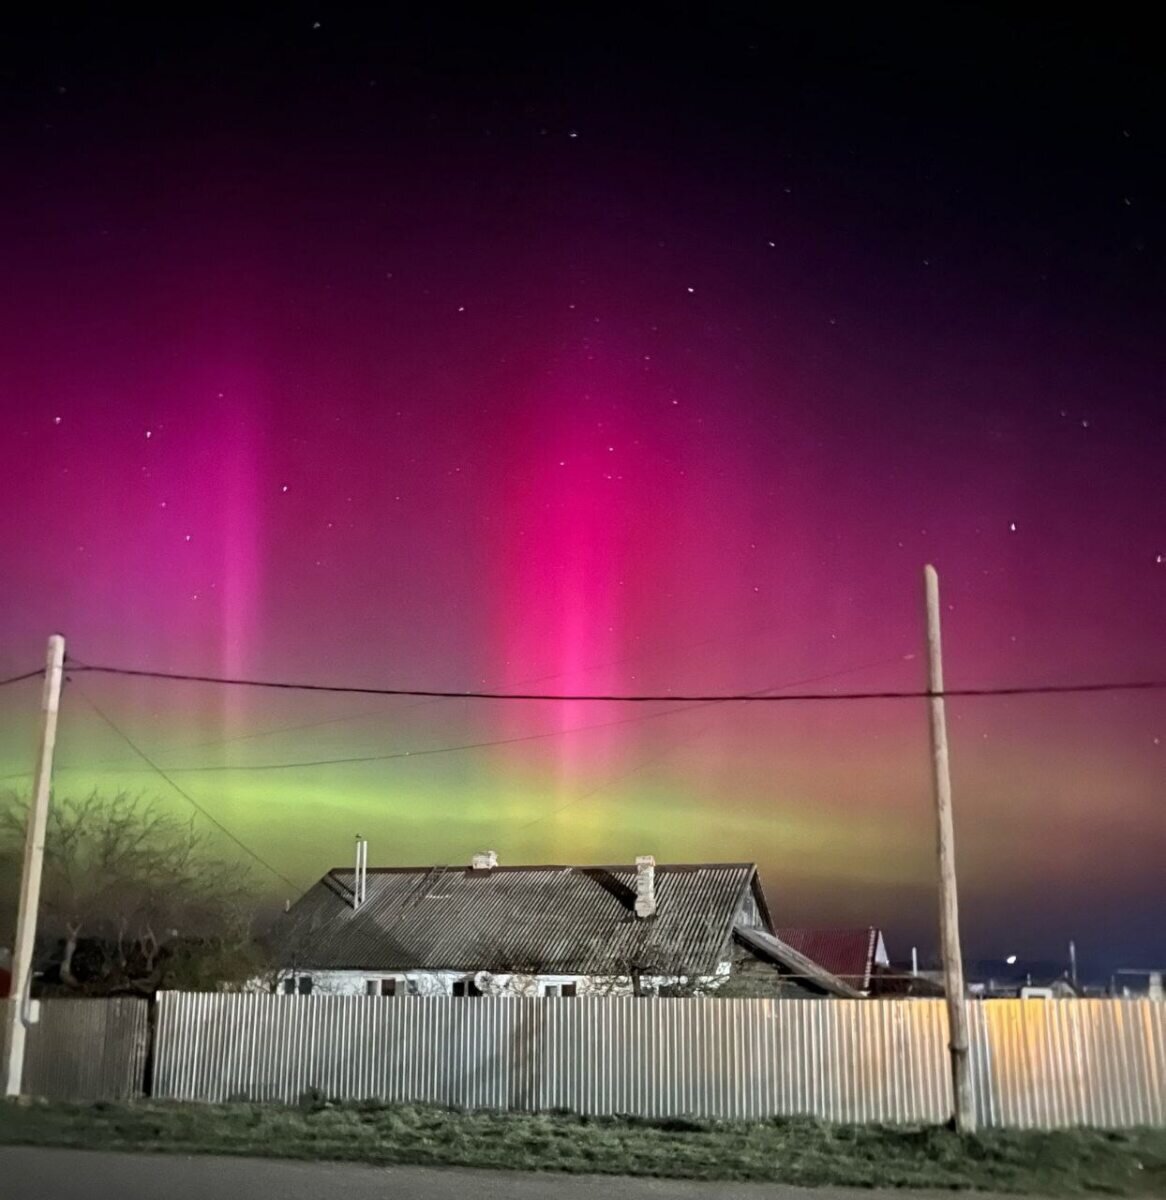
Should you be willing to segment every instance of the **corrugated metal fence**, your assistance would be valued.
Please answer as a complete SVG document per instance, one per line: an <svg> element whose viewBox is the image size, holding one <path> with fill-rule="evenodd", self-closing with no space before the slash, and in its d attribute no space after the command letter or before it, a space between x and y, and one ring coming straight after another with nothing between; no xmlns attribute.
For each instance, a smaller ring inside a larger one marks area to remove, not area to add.
<svg viewBox="0 0 1166 1200"><path fill-rule="evenodd" d="M133 1099L142 1095L149 1047L149 1004L145 999L120 997L104 999L51 999L37 1002L37 1021L27 1029L23 1087L24 1095L60 1101L113 1101Z"/></svg>
<svg viewBox="0 0 1166 1200"><path fill-rule="evenodd" d="M209 1101L236 1098L293 1101L312 1088L334 1098L425 1102L458 1106L652 1116L684 1115L745 1119L804 1113L839 1122L945 1122L950 1112L945 1005L931 1000L766 1000L586 998L563 1000L508 998L459 999L168 993L160 996L153 1091L160 1098ZM1148 1000L983 1001L972 1005L972 1060L980 1122L985 1125L1020 1127L1166 1125L1166 1005Z"/></svg>

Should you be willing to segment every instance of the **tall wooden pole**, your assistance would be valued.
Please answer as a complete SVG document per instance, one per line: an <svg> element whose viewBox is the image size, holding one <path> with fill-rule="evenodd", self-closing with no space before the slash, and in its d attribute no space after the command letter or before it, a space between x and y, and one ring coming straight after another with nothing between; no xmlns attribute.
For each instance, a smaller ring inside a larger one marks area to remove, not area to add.
<svg viewBox="0 0 1166 1200"><path fill-rule="evenodd" d="M934 794L936 803L939 882L939 911L940 943L949 1020L951 1065L956 1129L961 1133L975 1132L976 1120L969 1063L969 1022L959 932L957 886L955 869L951 785L944 699L938 574L929 564L924 570L929 676L929 700Z"/></svg>
<svg viewBox="0 0 1166 1200"><path fill-rule="evenodd" d="M63 636L53 635L48 642L46 670L42 698L42 737L35 775L33 799L29 810L15 940L12 957L11 996L7 1006L7 1044L4 1059L4 1095L11 1097L20 1096L25 1053L27 1007L29 999L52 776L53 761L63 675L65 644Z"/></svg>

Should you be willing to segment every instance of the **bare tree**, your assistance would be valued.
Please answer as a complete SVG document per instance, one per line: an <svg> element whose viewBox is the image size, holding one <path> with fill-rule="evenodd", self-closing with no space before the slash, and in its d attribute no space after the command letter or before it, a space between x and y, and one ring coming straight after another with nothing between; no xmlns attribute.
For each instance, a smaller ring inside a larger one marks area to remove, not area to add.
<svg viewBox="0 0 1166 1200"><path fill-rule="evenodd" d="M46 975L72 991L94 994L149 993L164 987L211 988L240 983L261 971L260 951L251 931L254 895L248 874L239 864L219 857L206 836L164 810L158 803L120 793L108 798L96 792L82 798L54 798L47 832L39 930ZM3 871L6 877L17 878L28 807L12 797L0 810L0 856L16 869Z"/></svg>

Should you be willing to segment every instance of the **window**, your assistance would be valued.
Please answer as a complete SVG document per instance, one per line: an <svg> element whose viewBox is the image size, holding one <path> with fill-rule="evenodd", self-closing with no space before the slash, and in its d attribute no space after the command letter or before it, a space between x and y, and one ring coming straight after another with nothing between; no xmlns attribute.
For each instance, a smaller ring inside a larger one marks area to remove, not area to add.
<svg viewBox="0 0 1166 1200"><path fill-rule="evenodd" d="M482 995L481 991L477 986L473 979L455 980L452 986L452 995L455 997L478 997Z"/></svg>
<svg viewBox="0 0 1166 1200"><path fill-rule="evenodd" d="M577 984L573 982L562 984L561 995L564 997L575 997L577 994Z"/></svg>
<svg viewBox="0 0 1166 1200"><path fill-rule="evenodd" d="M299 994L304 995L312 994L313 986L312 975L304 975L299 977L298 981L298 988Z"/></svg>
<svg viewBox="0 0 1166 1200"><path fill-rule="evenodd" d="M289 977L283 980L282 988L283 994L294 994L296 990L296 985L294 977Z"/></svg>
<svg viewBox="0 0 1166 1200"><path fill-rule="evenodd" d="M565 983L544 984L542 988L542 996L550 998L564 998L575 997L577 994L577 983L573 982L563 982Z"/></svg>
<svg viewBox="0 0 1166 1200"><path fill-rule="evenodd" d="M396 995L397 982L396 978L375 978L366 980L366 993L371 996L386 996L391 997Z"/></svg>

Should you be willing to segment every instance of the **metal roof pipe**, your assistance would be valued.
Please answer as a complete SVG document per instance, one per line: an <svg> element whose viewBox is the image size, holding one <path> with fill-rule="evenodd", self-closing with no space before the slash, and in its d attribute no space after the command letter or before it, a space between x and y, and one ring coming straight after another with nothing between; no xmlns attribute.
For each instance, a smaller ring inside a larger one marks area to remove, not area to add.
<svg viewBox="0 0 1166 1200"><path fill-rule="evenodd" d="M355 849L355 867L353 887L353 910L357 910L365 901L367 889L367 840L357 833Z"/></svg>

